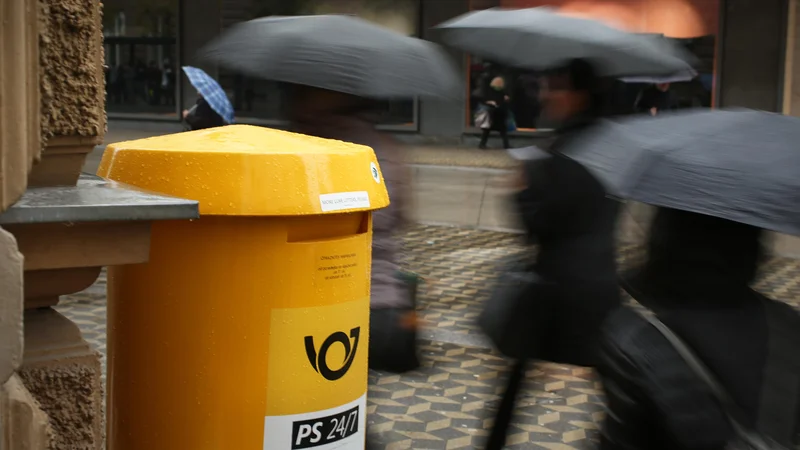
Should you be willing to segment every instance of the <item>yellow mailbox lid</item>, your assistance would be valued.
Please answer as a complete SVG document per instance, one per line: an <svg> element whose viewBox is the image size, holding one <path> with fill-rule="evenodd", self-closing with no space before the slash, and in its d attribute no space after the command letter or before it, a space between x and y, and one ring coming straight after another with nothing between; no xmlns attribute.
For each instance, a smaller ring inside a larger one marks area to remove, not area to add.
<svg viewBox="0 0 800 450"><path fill-rule="evenodd" d="M365 146L255 126L233 125L223 127L168 135L107 145L98 172L100 176L156 192L199 201L200 213L206 215L284 216L320 214L379 209L388 206L389 200L379 165L372 149Z"/></svg>

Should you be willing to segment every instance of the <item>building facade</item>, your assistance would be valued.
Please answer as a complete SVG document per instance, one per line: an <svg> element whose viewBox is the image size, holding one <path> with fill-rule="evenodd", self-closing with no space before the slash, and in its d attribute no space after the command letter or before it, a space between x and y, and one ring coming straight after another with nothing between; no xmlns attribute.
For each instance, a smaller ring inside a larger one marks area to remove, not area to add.
<svg viewBox="0 0 800 450"><path fill-rule="evenodd" d="M198 54L203 45L233 24L261 16L332 13L351 13L412 36L439 41L434 25L471 10L493 7L519 8L548 5L570 14L596 18L633 32L661 34L680 43L697 56L699 77L692 81L672 85L677 106L742 106L781 112L791 91L793 73L786 64L793 58L793 46L786 43L795 37L792 0L291 0L106 0L104 29L107 65L108 115L113 120L179 122L180 112L196 101L196 93L179 69L183 65L196 65L216 76L231 98L239 122L279 126L282 122L281 111L288 100L278 84L246 77L206 64ZM449 54L462 70L465 89L462 97L448 101L420 99L384 103L381 128L433 137L457 138L477 132L471 120L487 79L500 74L506 79L520 134L535 134L550 127L539 113L537 74L503 66L449 49ZM617 101L631 104L640 86L626 86Z"/></svg>

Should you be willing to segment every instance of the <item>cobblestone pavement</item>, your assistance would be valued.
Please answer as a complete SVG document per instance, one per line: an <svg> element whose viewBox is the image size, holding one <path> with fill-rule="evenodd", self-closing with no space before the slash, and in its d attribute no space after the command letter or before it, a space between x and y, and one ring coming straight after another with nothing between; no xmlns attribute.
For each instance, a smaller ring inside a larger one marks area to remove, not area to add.
<svg viewBox="0 0 800 450"><path fill-rule="evenodd" d="M482 341L474 321L491 287L493 269L500 260L523 255L517 236L505 233L444 227L418 226L404 236L409 252L407 267L421 274L427 280L420 294L422 315L430 331L422 345L424 368L401 376L372 373L368 408L371 432L379 433L390 449L463 449L480 448L491 424L491 415L499 399L510 364ZM591 370L561 365L541 364L531 368L509 439L508 449L550 449L561 450L591 448L597 437L597 426L602 417L602 392L598 381ZM104 275L93 288L65 299L58 309L77 323L86 337L101 353L105 354L105 280ZM767 262L759 288L769 295L800 307L800 261L777 258ZM620 250L621 266L627 266L641 257L639 249L627 247Z"/></svg>

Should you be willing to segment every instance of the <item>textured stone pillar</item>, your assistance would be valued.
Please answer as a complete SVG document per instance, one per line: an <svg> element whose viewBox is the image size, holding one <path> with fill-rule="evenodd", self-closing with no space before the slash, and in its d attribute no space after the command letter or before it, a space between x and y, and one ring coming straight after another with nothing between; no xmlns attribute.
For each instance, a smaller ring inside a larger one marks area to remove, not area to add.
<svg viewBox="0 0 800 450"><path fill-rule="evenodd" d="M33 162L38 158L41 151L40 129L39 64L38 37L38 5L35 1L23 0L0 0L0 87L0 98L3 104L0 110L0 211L5 210L19 198L27 187L26 181Z"/></svg>
<svg viewBox="0 0 800 450"><path fill-rule="evenodd" d="M105 101L104 51L102 43L102 3L96 0L39 0L41 15L39 34L41 61L41 89L42 105L41 130L46 142L41 162L34 167L29 178L29 186L74 185L77 181L86 156L98 144L102 143L106 128Z"/></svg>
<svg viewBox="0 0 800 450"><path fill-rule="evenodd" d="M79 329L73 322L51 308L43 308L25 311L25 347L23 364L19 371L20 377L49 417L54 433L51 449L101 449L104 445L104 437L102 407L102 372L99 355L83 338Z"/></svg>
<svg viewBox="0 0 800 450"><path fill-rule="evenodd" d="M0 450L44 450L49 448L53 431L49 426L47 415L42 411L37 402L23 384L19 377L15 373L0 389L0 426L3 432L0 438Z"/></svg>

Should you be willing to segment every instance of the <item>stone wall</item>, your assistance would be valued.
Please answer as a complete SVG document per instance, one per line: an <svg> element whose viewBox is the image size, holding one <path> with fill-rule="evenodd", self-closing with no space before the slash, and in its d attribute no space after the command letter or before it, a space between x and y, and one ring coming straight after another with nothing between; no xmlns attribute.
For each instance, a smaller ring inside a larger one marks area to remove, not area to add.
<svg viewBox="0 0 800 450"><path fill-rule="evenodd" d="M101 141L105 133L104 84L101 3L96 0L1 0L0 11L16 10L9 5L18 5L20 17L15 20L3 17L3 24L22 22L24 11L29 29L14 35L30 37L31 42L17 40L13 42L19 66L28 69L26 76L5 77L15 64L7 64L5 46L2 55L2 92L11 92L28 101L26 108L3 108L19 116L18 111L35 113L35 131L17 139L14 149L24 149L42 158L31 168L29 163L20 177L20 195L27 186L71 185L76 182L86 155ZM24 316L24 350L15 356L16 372L0 396L0 408L7 403L10 408L22 401L28 401L29 405L10 410L25 415L25 420L17 420L18 431L12 448L38 450L103 449L102 387L99 355L88 346L76 325L50 308L31 309ZM15 285L21 301L23 292L23 266L14 237L0 234L0 284L6 271L13 270L14 282L0 285L0 295L13 294ZM0 337L4 337L6 322L13 318L19 326L15 330L22 347L22 316L6 315L6 305L13 305L10 298L7 303L0 303ZM20 58L19 44L24 43L29 51L27 60ZM18 267L3 259L3 255L18 255ZM11 119L2 116L0 135L6 131ZM3 157L11 147L3 135ZM2 46L6 44L8 26L4 24ZM4 428L4 439L8 439L10 433ZM4 354L0 345L0 364ZM11 204L17 196L4 204ZM24 268L29 269L30 258Z"/></svg>
<svg viewBox="0 0 800 450"><path fill-rule="evenodd" d="M4 211L19 199L26 189L29 171L41 153L38 36L39 3L28 0L0 0L0 74L0 97L3 103L0 113L0 212ZM51 435L48 419L38 403L21 381L16 372L22 362L23 348L23 260L14 237L0 228L0 431L0 450L45 450L49 446Z"/></svg>

